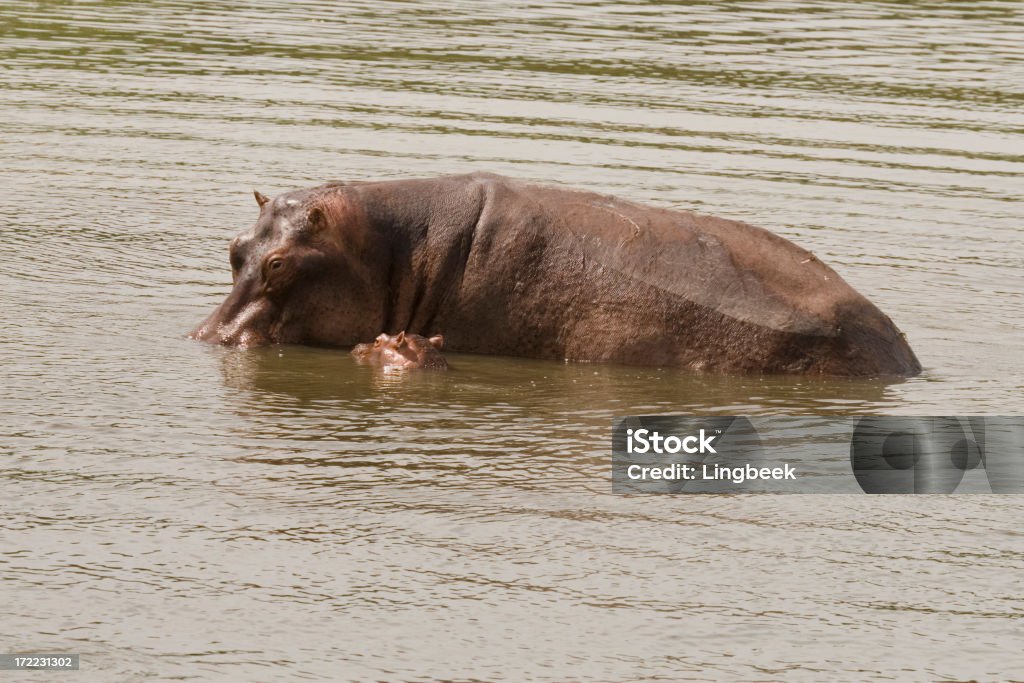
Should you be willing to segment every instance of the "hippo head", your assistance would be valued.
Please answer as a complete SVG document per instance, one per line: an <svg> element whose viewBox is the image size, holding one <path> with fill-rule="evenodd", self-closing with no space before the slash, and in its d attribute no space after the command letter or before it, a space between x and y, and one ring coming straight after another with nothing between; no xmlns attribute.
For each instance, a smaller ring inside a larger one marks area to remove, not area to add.
<svg viewBox="0 0 1024 683"><path fill-rule="evenodd" d="M229 256L233 285L230 295L188 336L204 341L244 347L275 343L298 343L347 347L382 330L386 282L378 282L380 269L370 267L386 252L367 228L366 216L345 198L342 187L326 186L314 189L284 194L272 199L254 192L261 213L254 225L234 238L230 245Z"/></svg>
<svg viewBox="0 0 1024 683"><path fill-rule="evenodd" d="M447 363L440 352L444 344L444 336L436 335L428 338L403 331L395 335L381 333L372 344L364 343L355 346L351 353L360 363L388 367L413 368L447 368Z"/></svg>

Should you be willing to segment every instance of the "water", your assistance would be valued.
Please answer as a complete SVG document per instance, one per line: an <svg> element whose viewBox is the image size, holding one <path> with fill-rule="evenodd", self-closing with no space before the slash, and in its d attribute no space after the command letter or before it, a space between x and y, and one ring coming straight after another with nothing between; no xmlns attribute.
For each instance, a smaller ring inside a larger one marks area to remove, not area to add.
<svg viewBox="0 0 1024 683"><path fill-rule="evenodd" d="M1021 503L1019 497L611 496L607 440L612 416L633 413L771 413L1020 414L1024 409L1020 322L1024 313L1021 176L1024 166L1024 5L1018 2L563 4L180 2L6 3L0 8L0 300L3 371L0 500L0 651L82 652L79 680L484 679L1001 680L1024 677ZM333 179L397 178L486 170L755 222L812 249L897 322L926 368L923 376L900 382L688 376L674 371L454 356L449 374L381 375L335 351L289 347L242 351L211 348L182 338L228 291L227 241L256 217L251 187L269 194Z"/></svg>

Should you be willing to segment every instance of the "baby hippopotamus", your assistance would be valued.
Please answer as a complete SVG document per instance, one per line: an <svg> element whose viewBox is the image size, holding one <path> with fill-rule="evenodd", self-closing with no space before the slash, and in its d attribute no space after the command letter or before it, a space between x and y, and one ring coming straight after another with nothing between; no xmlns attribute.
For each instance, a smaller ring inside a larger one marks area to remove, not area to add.
<svg viewBox="0 0 1024 683"><path fill-rule="evenodd" d="M443 336L437 335L428 338L413 334L407 334L403 331L396 335L380 334L372 344L365 343L356 345L351 353L358 361L368 364L379 365L386 368L422 368L444 370L448 369L448 364L440 352L444 342Z"/></svg>

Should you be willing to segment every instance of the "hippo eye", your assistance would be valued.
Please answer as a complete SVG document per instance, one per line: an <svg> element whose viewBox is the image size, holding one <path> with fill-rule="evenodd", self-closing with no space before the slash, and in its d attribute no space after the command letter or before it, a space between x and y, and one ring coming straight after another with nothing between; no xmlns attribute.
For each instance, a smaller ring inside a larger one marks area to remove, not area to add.
<svg viewBox="0 0 1024 683"><path fill-rule="evenodd" d="M283 264L283 260L279 257L273 257L268 263L268 270L273 271L278 270Z"/></svg>

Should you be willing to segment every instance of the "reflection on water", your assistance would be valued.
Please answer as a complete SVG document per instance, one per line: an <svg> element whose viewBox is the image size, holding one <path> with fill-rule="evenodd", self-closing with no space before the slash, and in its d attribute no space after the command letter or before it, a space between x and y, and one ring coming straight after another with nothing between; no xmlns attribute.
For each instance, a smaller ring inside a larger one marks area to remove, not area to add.
<svg viewBox="0 0 1024 683"><path fill-rule="evenodd" d="M628 406L630 412L711 414L770 413L785 407L811 413L870 413L886 406L886 392L908 380L771 376L725 376L714 374L695 374L676 369L580 363L559 363L511 358L497 359L479 356L447 354L453 368L447 373L415 371L389 372L356 363L345 351L281 346L251 350L216 349L225 385L241 391L241 404L251 395L256 412L274 410L276 406L319 411L329 403L332 410L378 411L393 414L422 409L443 413L452 403L483 407L504 406L530 414L558 414L568 419L595 418L597 424L608 426L607 416Z"/></svg>
<svg viewBox="0 0 1024 683"><path fill-rule="evenodd" d="M0 526L4 651L82 652L82 680L469 679L1009 679L1024 668L1019 649L1020 504L1012 497L625 497L610 494L609 436L612 416L630 414L1014 414L1024 410L1019 352L1023 311L1020 181L1024 151L1020 3L546 3L514 6L463 2L231 3L7 3L0 7L0 279L4 375ZM900 382L775 377L719 377L665 370L452 355L450 373L385 373L355 364L344 351L283 347L243 351L204 347L181 338L228 290L227 241L255 218L250 188L272 193L336 178L357 180L487 170L752 221L810 248L895 319L927 369L923 376Z"/></svg>

